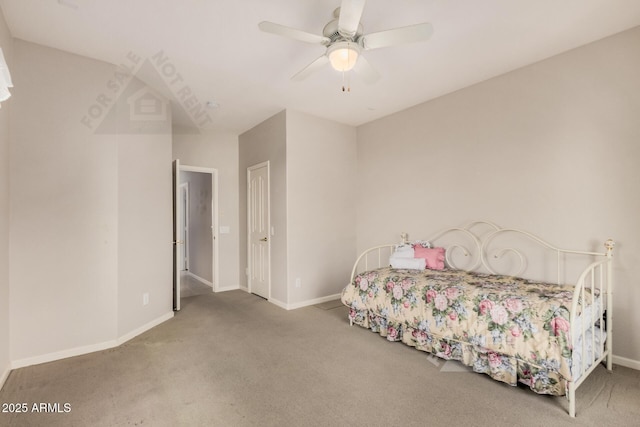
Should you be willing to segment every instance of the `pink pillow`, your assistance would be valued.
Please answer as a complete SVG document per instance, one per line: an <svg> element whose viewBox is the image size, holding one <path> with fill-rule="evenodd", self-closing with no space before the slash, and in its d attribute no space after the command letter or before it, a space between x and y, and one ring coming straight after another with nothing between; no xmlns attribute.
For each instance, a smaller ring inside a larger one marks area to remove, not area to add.
<svg viewBox="0 0 640 427"><path fill-rule="evenodd" d="M431 248L425 248L419 245L414 245L414 258L424 258L426 261L426 267L430 269L437 270L443 270L445 267L444 260L445 262L445 249L441 247Z"/></svg>

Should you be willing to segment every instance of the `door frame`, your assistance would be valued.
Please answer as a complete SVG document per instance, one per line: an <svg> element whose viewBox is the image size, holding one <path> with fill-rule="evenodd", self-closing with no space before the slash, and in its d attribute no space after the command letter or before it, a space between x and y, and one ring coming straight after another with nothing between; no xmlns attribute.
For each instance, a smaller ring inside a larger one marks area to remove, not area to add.
<svg viewBox="0 0 640 427"><path fill-rule="evenodd" d="M211 202L212 224L211 228L212 238L212 251L213 287L212 292L218 292L220 287L219 278L219 209L219 189L218 170L214 168L192 166L180 164L179 169L180 172L196 172L210 174L211 178L212 198Z"/></svg>
<svg viewBox="0 0 640 427"><path fill-rule="evenodd" d="M179 184L180 194L180 200L182 211L182 223L180 226L184 225L183 233L180 234L179 237L183 243L183 255L182 262L183 270L189 270L189 250L188 248L189 236L189 184L188 182Z"/></svg>
<svg viewBox="0 0 640 427"><path fill-rule="evenodd" d="M272 235L271 230L271 206L270 183L270 161L266 161L247 167L247 223L247 244L246 248L247 252L247 289L249 293L252 293L252 273L251 268L252 264L251 255L251 236L250 213L252 208L251 197L251 172L261 168L266 167L267 183L266 181L267 201L267 233L268 237L267 246L267 251L269 263L267 282L267 300L271 300L271 276L272 272L271 253L271 239Z"/></svg>
<svg viewBox="0 0 640 427"><path fill-rule="evenodd" d="M180 160L175 158L172 162L172 221L173 252L172 261L173 266L172 269L173 273L172 284L172 306L174 311L180 311L181 277L181 273L178 260L180 251L178 245L183 243L179 239L179 234L178 227L182 222L180 216L182 214L181 204L179 200L180 184Z"/></svg>

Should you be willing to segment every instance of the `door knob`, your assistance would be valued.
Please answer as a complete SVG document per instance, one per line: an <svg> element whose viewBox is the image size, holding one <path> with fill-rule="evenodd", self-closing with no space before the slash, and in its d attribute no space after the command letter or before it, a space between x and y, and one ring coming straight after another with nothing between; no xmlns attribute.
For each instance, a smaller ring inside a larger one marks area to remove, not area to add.
<svg viewBox="0 0 640 427"><path fill-rule="evenodd" d="M260 241L265 242L267 242L267 237L263 237L265 238L260 239Z"/></svg>

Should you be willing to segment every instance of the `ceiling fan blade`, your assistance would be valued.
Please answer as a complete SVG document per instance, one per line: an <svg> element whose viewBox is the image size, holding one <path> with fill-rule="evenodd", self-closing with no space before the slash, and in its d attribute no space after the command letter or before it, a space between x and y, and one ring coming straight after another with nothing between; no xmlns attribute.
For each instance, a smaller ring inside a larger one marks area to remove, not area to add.
<svg viewBox="0 0 640 427"><path fill-rule="evenodd" d="M329 58L325 55L322 55L293 76L291 78L292 81L301 81L303 80L329 62Z"/></svg>
<svg viewBox="0 0 640 427"><path fill-rule="evenodd" d="M354 68L354 70L362 79L365 83L370 84L375 83L380 77L379 73L371 65L361 54L358 58Z"/></svg>
<svg viewBox="0 0 640 427"><path fill-rule="evenodd" d="M433 33L433 26L429 23L424 23L368 34L362 37L363 46L365 50L375 49L400 44L428 40Z"/></svg>
<svg viewBox="0 0 640 427"><path fill-rule="evenodd" d="M358 28L365 4L365 0L343 0L340 9L338 24L338 29L341 35L352 37L351 36L355 35Z"/></svg>
<svg viewBox="0 0 640 427"><path fill-rule="evenodd" d="M263 21L258 24L259 29L264 32L270 33L290 38L309 43L326 45L330 43L330 39L326 37L309 33L304 31L267 21Z"/></svg>

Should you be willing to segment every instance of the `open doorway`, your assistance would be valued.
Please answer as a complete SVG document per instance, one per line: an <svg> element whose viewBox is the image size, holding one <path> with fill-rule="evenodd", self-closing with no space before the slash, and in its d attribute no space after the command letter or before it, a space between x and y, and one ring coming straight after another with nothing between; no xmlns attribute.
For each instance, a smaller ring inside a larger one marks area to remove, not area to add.
<svg viewBox="0 0 640 427"><path fill-rule="evenodd" d="M218 246L217 242L218 206L218 180L216 169L180 165L178 162L176 181L177 188L174 194L174 202L177 209L174 226L177 238L175 266L177 275L174 279L177 283L174 287L174 307L176 311L180 309L179 299L210 292L215 292L218 287Z"/></svg>

